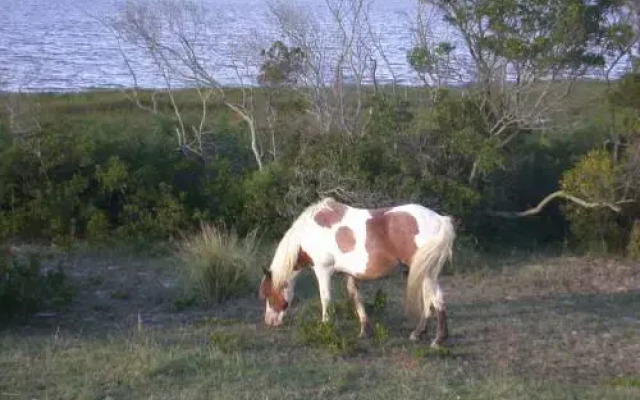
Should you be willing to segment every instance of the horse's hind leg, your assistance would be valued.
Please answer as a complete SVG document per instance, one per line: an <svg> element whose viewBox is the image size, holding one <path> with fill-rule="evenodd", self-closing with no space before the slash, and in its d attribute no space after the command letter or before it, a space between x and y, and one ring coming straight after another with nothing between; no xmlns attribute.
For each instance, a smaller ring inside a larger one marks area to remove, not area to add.
<svg viewBox="0 0 640 400"><path fill-rule="evenodd" d="M433 305L432 307L427 308L424 312L420 317L418 324L409 337L410 340L417 342L420 338L427 330L429 322L429 318L433 309Z"/></svg>
<svg viewBox="0 0 640 400"><path fill-rule="evenodd" d="M416 328L411 334L410 339L414 341L418 340L422 334L426 331L428 320L432 313L436 313L437 323L436 336L430 345L433 347L438 346L444 342L448 335L446 319L445 305L440 287L430 279L427 278L423 283L423 314L420 319Z"/></svg>
<svg viewBox="0 0 640 400"><path fill-rule="evenodd" d="M354 304L360 323L360 332L359 337L368 337L370 333L370 329L368 317L364 306L361 298L359 294L357 282L355 278L350 275L345 276L346 285L348 293L352 300Z"/></svg>
<svg viewBox="0 0 640 400"><path fill-rule="evenodd" d="M431 305L423 314L420 319L416 327L412 332L410 336L410 340L414 341L418 341L428 328L428 321L431 314L435 309Z"/></svg>
<svg viewBox="0 0 640 400"><path fill-rule="evenodd" d="M440 287L436 284L435 291L435 299L433 305L436 315L437 323L436 338L432 341L431 346L438 346L446 340L448 336L448 329L446 320L446 316L445 305Z"/></svg>

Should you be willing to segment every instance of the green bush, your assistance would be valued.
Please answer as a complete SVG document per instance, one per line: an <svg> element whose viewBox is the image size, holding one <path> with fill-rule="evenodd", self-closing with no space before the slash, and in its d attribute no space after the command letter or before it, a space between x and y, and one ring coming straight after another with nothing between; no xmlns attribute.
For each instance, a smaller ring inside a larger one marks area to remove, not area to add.
<svg viewBox="0 0 640 400"><path fill-rule="evenodd" d="M255 289L253 285L255 278L258 242L256 232L252 233L243 238L232 232L227 232L210 225L202 224L200 232L191 235L183 239L179 252L179 265L184 284L187 297L193 297L198 302L210 303L241 296Z"/></svg>
<svg viewBox="0 0 640 400"><path fill-rule="evenodd" d="M285 197L289 189L291 178L291 171L279 164L273 163L262 170L256 171L248 175L242 182L242 197L243 203L242 220L236 222L242 231L250 231L257 226L265 229L265 233L278 236L286 230L291 221L283 215L288 212Z"/></svg>
<svg viewBox="0 0 640 400"><path fill-rule="evenodd" d="M24 258L4 254L0 256L0 322L18 318L25 318L39 311L45 310L49 311L60 310L70 306L75 290L68 277L60 267L47 270L43 270L42 263L36 255L30 255Z"/></svg>
<svg viewBox="0 0 640 400"><path fill-rule="evenodd" d="M626 241L626 233L618 223L616 214L608 208L603 207L591 209L570 202L562 206L563 212L569 221L572 236L585 250L605 253L612 250L622 250ZM615 177L617 172L610 155L604 150L593 150L586 155L572 168L563 175L561 182L561 188L567 193L589 202L615 203L616 185Z"/></svg>
<svg viewBox="0 0 640 400"><path fill-rule="evenodd" d="M634 261L640 261L640 219L636 219L634 223L630 234L629 241L627 245L627 257Z"/></svg>
<svg viewBox="0 0 640 400"><path fill-rule="evenodd" d="M283 87L255 90L258 145L265 166L259 171L249 143L248 127L223 105L213 101L206 123L207 134L199 155L176 142L176 122L171 113L161 114L171 106L166 96L157 97L160 116L144 112L119 93L90 92L79 95L24 95L18 100L39 105L23 116L24 125L10 119L0 106L0 238L50 240L57 246L70 247L76 239L86 239L93 244L106 244L111 237L145 246L150 241L172 239L180 231L197 229L200 220L232 227L242 235L258 227L268 236L279 237L304 207L327 194L356 206L380 207L407 202L417 202L460 219L460 236L477 237L479 249L559 243L565 239L568 219L574 241L586 248L624 251L632 219L638 215L638 206L625 201L622 212L616 216L604 209L582 209L569 205L561 209L556 201L534 218L506 220L488 216L486 210L526 210L557 189L562 173L566 172L563 189L587 200L611 200L610 193L598 191L611 186L611 175L630 189L623 197L638 200L637 158L638 106L638 75L623 78L607 104L604 84L584 84L577 88L591 95L568 100L566 113L554 113L549 129L510 127L499 136L513 138L503 147L486 127L493 125L472 91L447 88L434 93L417 87L392 93L388 88L362 93L362 115L352 132L339 131L337 123L324 132L310 114L304 97ZM199 122L200 106L196 92L186 90L178 96L186 127ZM618 154L615 167L595 160L571 166L592 148L602 148L605 142L611 154ZM418 52L412 55L423 69L432 54ZM271 106L277 111L267 123L262 112ZM231 99L242 93L229 89Z"/></svg>
<svg viewBox="0 0 640 400"><path fill-rule="evenodd" d="M107 213L98 209L94 209L90 214L87 221L86 232L87 238L93 245L101 245L109 240L110 227Z"/></svg>

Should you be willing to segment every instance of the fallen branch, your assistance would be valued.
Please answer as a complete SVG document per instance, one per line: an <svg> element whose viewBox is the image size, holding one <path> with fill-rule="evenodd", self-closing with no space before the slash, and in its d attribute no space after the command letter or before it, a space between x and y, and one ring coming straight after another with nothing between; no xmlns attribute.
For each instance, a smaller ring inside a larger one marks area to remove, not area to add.
<svg viewBox="0 0 640 400"><path fill-rule="evenodd" d="M616 213L621 213L621 204L633 202L633 200L622 200L614 203L604 202L589 202L567 193L562 190L559 190L545 197L537 206L521 212L510 212L489 210L487 215L508 218L517 218L530 216L538 214L543 208L556 198L562 198L568 200L586 208L608 208Z"/></svg>

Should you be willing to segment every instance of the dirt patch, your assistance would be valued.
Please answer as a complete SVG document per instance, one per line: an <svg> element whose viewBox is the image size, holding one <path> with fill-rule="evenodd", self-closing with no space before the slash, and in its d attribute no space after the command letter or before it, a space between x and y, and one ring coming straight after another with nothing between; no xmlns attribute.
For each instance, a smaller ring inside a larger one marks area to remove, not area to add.
<svg viewBox="0 0 640 400"><path fill-rule="evenodd" d="M448 301L463 302L482 300L495 300L503 298L514 300L534 296L546 296L556 294L575 294L618 293L635 290L640 290L640 264L627 261L570 257L562 257L528 263L518 267L504 267L501 271L487 270L456 276L443 278L445 288Z"/></svg>

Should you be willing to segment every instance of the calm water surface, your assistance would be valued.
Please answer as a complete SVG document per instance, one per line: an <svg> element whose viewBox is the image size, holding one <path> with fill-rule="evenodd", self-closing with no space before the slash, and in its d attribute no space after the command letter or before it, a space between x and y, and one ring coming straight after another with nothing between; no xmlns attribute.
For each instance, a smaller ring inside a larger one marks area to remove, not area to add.
<svg viewBox="0 0 640 400"><path fill-rule="evenodd" d="M117 43L113 35L99 20L112 16L125 4L125 0L0 0L0 89L60 91L131 86L132 82L118 49ZM259 32L264 41L276 39L273 35L266 0L203 0L211 16L215 16L216 23L211 26L218 51L210 61L216 65L216 77L224 84L239 84L235 70L231 65L238 45ZM415 11L415 0L377 0L373 5L371 18L374 28L380 35L382 45L390 60L397 77L404 83L411 83L414 78L405 62L405 55L412 42L408 15ZM139 71L139 85L146 87L155 87L163 85L147 61L139 54L133 57ZM298 3L316 10L319 16L323 14L322 0L299 0ZM380 79L388 79L391 75L383 68L379 68Z"/></svg>

